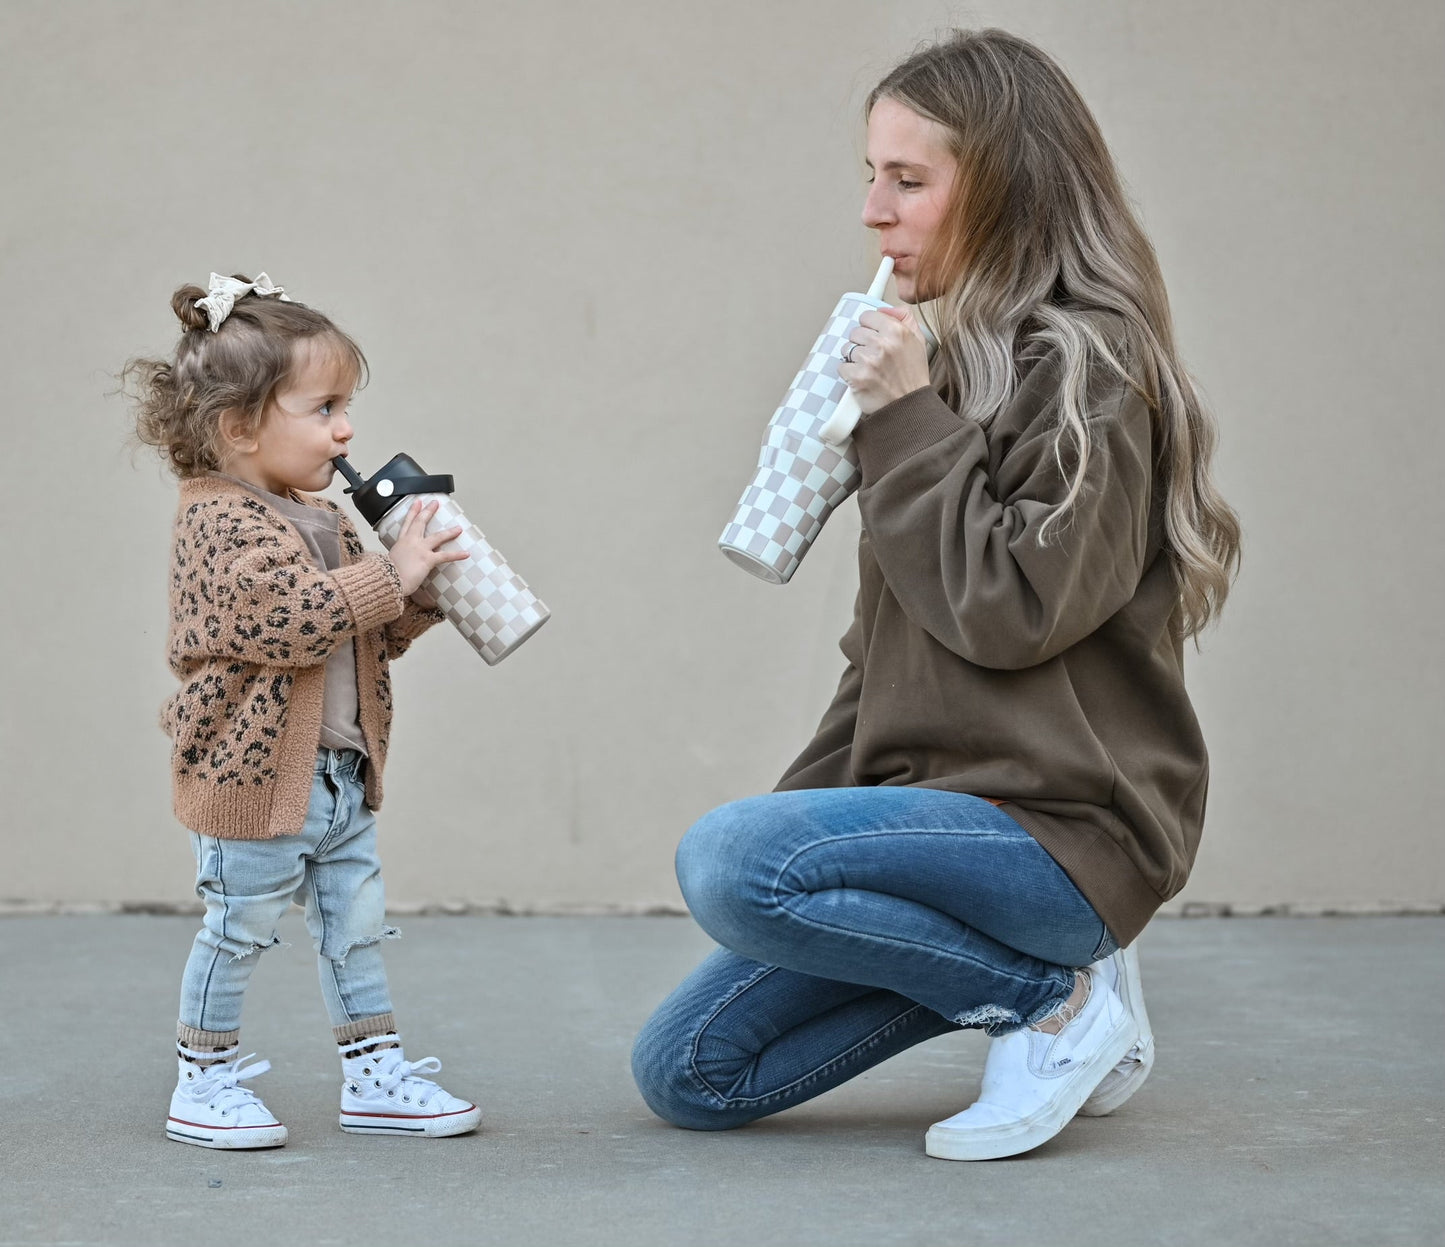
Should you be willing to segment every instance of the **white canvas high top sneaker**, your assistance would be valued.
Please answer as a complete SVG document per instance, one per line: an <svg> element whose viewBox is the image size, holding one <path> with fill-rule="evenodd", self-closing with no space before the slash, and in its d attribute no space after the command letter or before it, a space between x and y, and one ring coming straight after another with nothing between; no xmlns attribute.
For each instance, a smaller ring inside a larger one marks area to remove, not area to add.
<svg viewBox="0 0 1445 1247"><path fill-rule="evenodd" d="M350 1051L382 1042L395 1042L395 1035L358 1041L341 1049L344 1078L341 1100L340 1124L343 1132L421 1137L444 1137L467 1133L479 1125L481 1113L477 1105L450 1095L435 1082L417 1076L418 1072L436 1073L442 1066L435 1056L408 1063L400 1046L351 1056Z"/></svg>
<svg viewBox="0 0 1445 1247"><path fill-rule="evenodd" d="M205 1067L178 1057L178 1083L172 1097L166 1127L167 1137L176 1141L205 1147L231 1150L276 1147L286 1144L288 1131L251 1090L238 1084L265 1072L271 1067L266 1059L246 1066L252 1055Z"/></svg>

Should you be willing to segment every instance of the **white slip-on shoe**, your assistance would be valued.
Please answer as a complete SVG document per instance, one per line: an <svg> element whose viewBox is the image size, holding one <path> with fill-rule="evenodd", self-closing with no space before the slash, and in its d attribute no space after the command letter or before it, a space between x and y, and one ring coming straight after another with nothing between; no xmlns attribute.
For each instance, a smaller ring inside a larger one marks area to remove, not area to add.
<svg viewBox="0 0 1445 1247"><path fill-rule="evenodd" d="M178 1083L172 1097L166 1127L167 1137L178 1142L217 1149L236 1150L284 1146L289 1133L251 1090L238 1084L267 1071L271 1067L266 1060L244 1065L253 1055L205 1067L178 1057Z"/></svg>
<svg viewBox="0 0 1445 1247"><path fill-rule="evenodd" d="M342 1058L344 1076L340 1120L342 1130L351 1133L417 1137L446 1137L466 1133L477 1128L481 1115L479 1107L451 1095L434 1082L415 1076L419 1072L432 1073L440 1071L441 1063L435 1056L408 1063L400 1047ZM377 1039L361 1041L369 1045Z"/></svg>
<svg viewBox="0 0 1445 1247"><path fill-rule="evenodd" d="M1132 945L1089 967L1097 982L1106 983L1113 988L1138 1026L1139 1038L1123 1058L1105 1077L1079 1110L1081 1116L1102 1116L1114 1111L1138 1091L1149 1075L1155 1060L1154 1039L1144 1000L1136 945Z"/></svg>
<svg viewBox="0 0 1445 1247"><path fill-rule="evenodd" d="M985 1063L980 1096L969 1108L929 1128L924 1149L929 1156L952 1160L985 1160L1017 1155L1039 1146L1060 1132L1099 1083L1138 1038L1138 1028L1112 989L1090 977L1088 996L1076 1014L1054 1035L1028 1026L992 1040Z"/></svg>

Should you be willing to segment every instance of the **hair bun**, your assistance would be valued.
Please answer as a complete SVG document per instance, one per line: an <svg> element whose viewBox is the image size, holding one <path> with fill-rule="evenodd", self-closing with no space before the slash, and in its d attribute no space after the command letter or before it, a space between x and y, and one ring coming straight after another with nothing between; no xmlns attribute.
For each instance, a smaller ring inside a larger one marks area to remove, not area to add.
<svg viewBox="0 0 1445 1247"><path fill-rule="evenodd" d="M209 322L206 312L196 306L198 300L207 298L207 291L195 285L186 285L176 290L171 301L172 310L186 330L205 328Z"/></svg>

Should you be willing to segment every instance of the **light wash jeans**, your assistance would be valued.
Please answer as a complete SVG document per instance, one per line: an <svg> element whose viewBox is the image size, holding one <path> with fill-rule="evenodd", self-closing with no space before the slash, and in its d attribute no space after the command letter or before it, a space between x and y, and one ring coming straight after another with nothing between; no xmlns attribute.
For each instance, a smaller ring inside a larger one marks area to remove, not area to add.
<svg viewBox="0 0 1445 1247"><path fill-rule="evenodd" d="M737 801L709 813L688 831L677 851L677 875L688 906L701 927L721 945L659 1006L638 1037L633 1051L633 1074L646 1103L667 1122L694 1129L728 1129L808 1100L915 1044L962 1027L981 1027L994 1036L1055 1013L1075 985L1073 969L1107 956L1118 946L1102 921L1050 855L1014 820L986 801L966 795L906 786L781 792Z"/></svg>
<svg viewBox="0 0 1445 1247"><path fill-rule="evenodd" d="M191 833L197 862L197 891L206 903L206 914L184 971L179 1022L208 1033L239 1030L244 992L260 952L278 943L277 924L293 899L304 905L307 925L316 947L322 993L333 1027L390 1013L392 1008L378 942L400 934L384 925L384 893L376 847L376 823L365 801L361 772L364 760L358 751L320 749L318 753L309 806L300 834L260 840L226 839Z"/></svg>

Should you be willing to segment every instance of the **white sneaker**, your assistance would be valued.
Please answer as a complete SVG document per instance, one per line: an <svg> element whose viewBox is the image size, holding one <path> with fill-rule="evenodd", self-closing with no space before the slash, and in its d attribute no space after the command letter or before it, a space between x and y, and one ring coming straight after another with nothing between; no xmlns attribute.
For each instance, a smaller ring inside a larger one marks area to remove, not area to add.
<svg viewBox="0 0 1445 1247"><path fill-rule="evenodd" d="M1079 1113L1086 1116L1102 1116L1114 1111L1140 1089L1153 1067L1155 1059L1153 1036L1144 1001L1136 946L1132 945L1089 967L1096 980L1112 987L1138 1026L1140 1038L1108 1074L1081 1107Z"/></svg>
<svg viewBox="0 0 1445 1247"><path fill-rule="evenodd" d="M286 1128L272 1115L256 1094L238 1083L268 1071L270 1064L265 1060L245 1065L252 1055L204 1068L178 1057L178 1083L172 1097L166 1127L167 1137L179 1142L218 1149L249 1149L283 1146L289 1136Z"/></svg>
<svg viewBox="0 0 1445 1247"><path fill-rule="evenodd" d="M405 1060L401 1047L342 1058L344 1076L340 1120L343 1132L424 1137L446 1137L465 1133L477 1128L481 1115L479 1107L449 1094L434 1082L416 1076L417 1071L431 1073L439 1071L442 1063L433 1056L412 1063ZM370 1038L365 1044L378 1042Z"/></svg>
<svg viewBox="0 0 1445 1247"><path fill-rule="evenodd" d="M992 1040L986 1060L979 1099L967 1109L929 1128L924 1146L928 1156L952 1160L984 1160L1015 1155L1032 1150L1060 1132L1104 1077L1138 1039L1138 1028L1113 989L1089 976L1089 993L1079 1011L1054 1035L1029 1026Z"/></svg>

